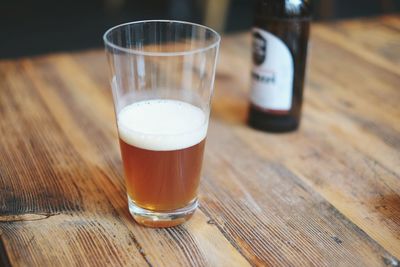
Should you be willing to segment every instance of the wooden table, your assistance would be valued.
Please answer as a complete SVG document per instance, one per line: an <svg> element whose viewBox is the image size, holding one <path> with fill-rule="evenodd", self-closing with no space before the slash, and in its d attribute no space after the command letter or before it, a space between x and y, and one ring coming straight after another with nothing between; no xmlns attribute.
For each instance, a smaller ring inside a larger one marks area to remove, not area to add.
<svg viewBox="0 0 400 267"><path fill-rule="evenodd" d="M302 125L299 131L286 134L269 134L253 130L245 125L250 63L249 34L241 34L224 38L218 68L212 118L207 145L200 194L201 206L192 219L182 226L166 229L152 229L139 226L133 221L128 210L104 52L100 50L77 53L66 53L16 60L0 61L0 266L264 266L398 266L400 255L400 16L388 16L379 18L313 25Z"/></svg>

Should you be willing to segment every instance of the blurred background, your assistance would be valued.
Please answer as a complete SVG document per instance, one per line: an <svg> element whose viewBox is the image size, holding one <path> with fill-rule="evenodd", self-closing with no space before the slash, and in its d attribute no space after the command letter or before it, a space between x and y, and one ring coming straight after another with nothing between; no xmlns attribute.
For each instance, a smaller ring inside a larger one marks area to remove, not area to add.
<svg viewBox="0 0 400 267"><path fill-rule="evenodd" d="M12 58L35 55L60 51L69 51L102 47L102 34L110 27L124 22L147 19L173 19L189 21L205 24L212 27L221 32L233 32L242 31L250 28L253 20L253 7L255 0L147 0L143 1L133 0L0 0L0 27L1 31L0 52L0 58ZM314 0L314 20L319 21L358 17L375 16L388 13L398 13L400 9L400 0Z"/></svg>

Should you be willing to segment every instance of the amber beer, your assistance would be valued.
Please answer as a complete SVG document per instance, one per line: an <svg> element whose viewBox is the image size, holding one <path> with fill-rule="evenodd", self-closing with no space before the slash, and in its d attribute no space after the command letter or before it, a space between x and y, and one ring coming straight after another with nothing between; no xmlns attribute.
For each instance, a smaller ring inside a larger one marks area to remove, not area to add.
<svg viewBox="0 0 400 267"><path fill-rule="evenodd" d="M157 211L166 211L181 208L185 206L196 198L196 193L199 182L205 139L193 146L184 149L165 151L155 151L132 146L120 139L121 152L123 157L126 180L127 191L130 198L139 206L146 209Z"/></svg>
<svg viewBox="0 0 400 267"><path fill-rule="evenodd" d="M150 100L135 103L123 108L118 114L118 125L121 151L123 162L128 196L134 204L144 209L154 211L167 211L183 208L196 199L202 163L207 125L207 120L203 111L191 104L174 100Z"/></svg>

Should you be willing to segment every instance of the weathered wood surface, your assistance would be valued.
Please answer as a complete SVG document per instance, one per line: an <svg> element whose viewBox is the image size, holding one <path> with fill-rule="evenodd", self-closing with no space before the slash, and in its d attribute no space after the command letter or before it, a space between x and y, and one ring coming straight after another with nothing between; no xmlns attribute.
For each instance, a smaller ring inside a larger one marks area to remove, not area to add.
<svg viewBox="0 0 400 267"><path fill-rule="evenodd" d="M370 20L358 20L326 24L317 24L313 27L302 125L298 132L286 134L267 134L250 129L245 124L249 83L250 50L248 34L224 37L217 76L212 119L208 137L200 195L201 206L189 223L171 229L150 229L136 225L128 213L105 57L102 51L62 54L0 62L0 265L9 266L308 266L399 266L400 251L400 16L389 16Z"/></svg>

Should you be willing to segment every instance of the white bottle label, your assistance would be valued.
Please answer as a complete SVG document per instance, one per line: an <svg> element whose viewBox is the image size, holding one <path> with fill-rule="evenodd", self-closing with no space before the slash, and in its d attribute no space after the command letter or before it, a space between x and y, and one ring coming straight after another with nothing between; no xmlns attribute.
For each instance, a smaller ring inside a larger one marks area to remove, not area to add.
<svg viewBox="0 0 400 267"><path fill-rule="evenodd" d="M272 111L282 111L284 112L290 110L292 103L292 93L294 70L293 58L286 44L273 34L259 28L253 28L253 64L252 76L251 101L255 106Z"/></svg>

